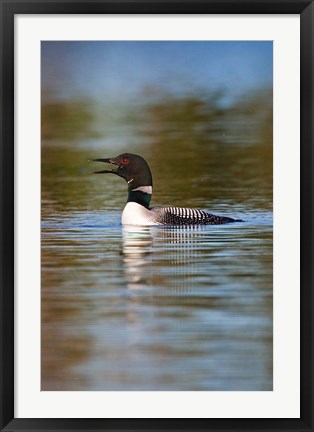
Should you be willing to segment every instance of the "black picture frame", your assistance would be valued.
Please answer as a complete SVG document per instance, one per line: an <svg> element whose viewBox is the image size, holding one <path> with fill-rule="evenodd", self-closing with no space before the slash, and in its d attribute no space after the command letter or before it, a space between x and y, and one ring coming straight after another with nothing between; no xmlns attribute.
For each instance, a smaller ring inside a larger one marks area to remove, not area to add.
<svg viewBox="0 0 314 432"><path fill-rule="evenodd" d="M1 146L0 208L1 232L0 236L1 314L1 354L0 425L2 431L65 431L122 430L126 431L145 430L163 430L254 431L313 431L313 415L314 411L313 398L313 318L314 313L312 292L313 286L313 194L313 112L313 41L314 8L313 1L295 0L241 0L214 0L185 1L179 0L155 1L94 1L82 0L66 1L54 0L24 1L0 0L1 62ZM14 18L15 14L98 14L108 14L250 14L300 14L301 26L301 203L301 389L301 419L217 419L56 419L30 419L14 418L14 216Z"/></svg>

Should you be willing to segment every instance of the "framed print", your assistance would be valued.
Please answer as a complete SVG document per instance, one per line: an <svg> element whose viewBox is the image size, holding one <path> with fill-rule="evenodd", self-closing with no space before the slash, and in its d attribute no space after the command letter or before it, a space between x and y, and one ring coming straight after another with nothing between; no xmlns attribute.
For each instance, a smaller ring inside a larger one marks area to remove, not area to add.
<svg viewBox="0 0 314 432"><path fill-rule="evenodd" d="M312 234L313 54L313 1L175 2L20 2L1 0L1 121L1 250L2 334L1 430L269 430L313 430L312 346Z"/></svg>

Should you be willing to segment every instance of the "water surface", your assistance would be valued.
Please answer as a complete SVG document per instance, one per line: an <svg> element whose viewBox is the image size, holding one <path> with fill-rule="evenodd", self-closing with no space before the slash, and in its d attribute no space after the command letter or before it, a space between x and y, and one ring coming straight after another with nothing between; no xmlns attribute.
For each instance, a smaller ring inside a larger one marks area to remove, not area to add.
<svg viewBox="0 0 314 432"><path fill-rule="evenodd" d="M227 142L218 148L213 145L205 146L200 139L196 148L173 141L163 146L136 148L132 151L142 154L150 163L154 180L153 204L170 204L200 208L214 213L244 219L243 223L212 226L178 228L154 227L122 228L120 220L127 193L125 181L115 176L93 176L88 172L98 168L87 160L91 158L115 156L108 148L75 149L52 143L43 147L42 162L42 390L138 390L249 391L272 390L272 201L271 146L251 144L231 145Z"/></svg>

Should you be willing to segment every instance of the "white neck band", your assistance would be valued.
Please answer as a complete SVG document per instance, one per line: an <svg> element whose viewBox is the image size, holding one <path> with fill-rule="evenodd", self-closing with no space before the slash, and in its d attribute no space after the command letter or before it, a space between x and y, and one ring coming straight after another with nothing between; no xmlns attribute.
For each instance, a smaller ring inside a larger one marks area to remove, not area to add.
<svg viewBox="0 0 314 432"><path fill-rule="evenodd" d="M139 187L135 189L132 190L132 192L136 191L140 191L145 193L152 194L152 186L143 186Z"/></svg>

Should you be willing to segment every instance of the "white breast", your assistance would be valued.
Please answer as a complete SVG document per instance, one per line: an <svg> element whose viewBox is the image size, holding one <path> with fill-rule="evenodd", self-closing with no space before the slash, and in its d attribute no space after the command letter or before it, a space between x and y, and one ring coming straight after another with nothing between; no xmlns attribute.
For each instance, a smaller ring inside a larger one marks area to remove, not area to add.
<svg viewBox="0 0 314 432"><path fill-rule="evenodd" d="M133 202L128 202L125 207L122 214L122 224L125 225L159 225L153 221L153 216L152 212L141 205L137 203Z"/></svg>

